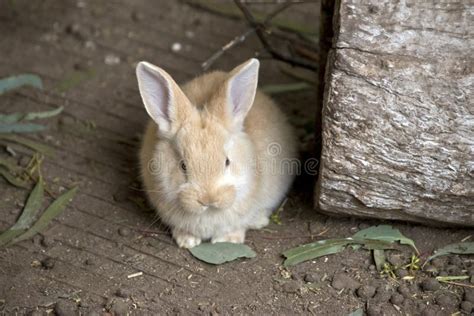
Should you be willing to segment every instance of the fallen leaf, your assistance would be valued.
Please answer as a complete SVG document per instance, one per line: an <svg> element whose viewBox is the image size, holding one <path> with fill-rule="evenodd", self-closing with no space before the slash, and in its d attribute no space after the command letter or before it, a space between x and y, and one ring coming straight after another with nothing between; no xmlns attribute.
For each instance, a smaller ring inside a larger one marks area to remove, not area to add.
<svg viewBox="0 0 474 316"><path fill-rule="evenodd" d="M26 189L29 188L29 187L28 183L20 179L11 173L5 168L0 166L0 176L2 177L8 182L13 185L17 187Z"/></svg>
<svg viewBox="0 0 474 316"><path fill-rule="evenodd" d="M50 156L54 153L54 149L48 146L29 139L16 135L10 135L0 134L0 139L2 139L19 144L34 150L34 151L42 153Z"/></svg>
<svg viewBox="0 0 474 316"><path fill-rule="evenodd" d="M441 256L451 254L474 254L474 242L460 242L462 243L457 243L448 245L435 251L435 253L426 260L425 264L435 258Z"/></svg>
<svg viewBox="0 0 474 316"><path fill-rule="evenodd" d="M25 206L20 217L14 225L0 235L0 246L7 244L12 240L26 231L33 223L37 216L43 202L44 194L43 181L40 179L31 192L28 198Z"/></svg>
<svg viewBox="0 0 474 316"><path fill-rule="evenodd" d="M398 229L396 229L389 225L377 225L379 226L374 226L361 230L352 236L355 238L359 238L375 240L390 242L394 242L398 241L402 244L405 244L410 246L415 250L418 255L419 253L415 245L414 241L402 235Z"/></svg>
<svg viewBox="0 0 474 316"><path fill-rule="evenodd" d="M331 239L327 240L323 240L293 248L282 253L286 258L283 264L285 266L292 266L305 261L317 258L331 254L337 253L343 250L347 245L352 243L354 240L346 239Z"/></svg>
<svg viewBox="0 0 474 316"><path fill-rule="evenodd" d="M27 239L42 231L50 222L53 219L62 212L72 198L73 198L77 191L77 187L74 187L61 195L46 209L37 222L23 234L17 238L13 240L13 244L14 243Z"/></svg>
<svg viewBox="0 0 474 316"><path fill-rule="evenodd" d="M251 248L244 244L238 244L225 242L212 244L210 243L204 243L190 249L189 250L193 256L205 262L216 265L235 260L239 258L252 258L256 256L256 254Z"/></svg>
<svg viewBox="0 0 474 316"><path fill-rule="evenodd" d="M26 133L42 131L42 130L46 129L46 126L38 124L32 123L14 123L10 124L9 123L5 124L0 124L0 133Z"/></svg>
<svg viewBox="0 0 474 316"><path fill-rule="evenodd" d="M61 106L57 108L52 110L39 112L34 112L26 113L24 117L22 119L23 121L48 118L51 117L55 116L59 114L64 110L63 106Z"/></svg>
<svg viewBox="0 0 474 316"><path fill-rule="evenodd" d="M14 76L0 79L0 95L8 91L27 85L41 89L44 87L41 80L37 75L29 74L22 74Z"/></svg>

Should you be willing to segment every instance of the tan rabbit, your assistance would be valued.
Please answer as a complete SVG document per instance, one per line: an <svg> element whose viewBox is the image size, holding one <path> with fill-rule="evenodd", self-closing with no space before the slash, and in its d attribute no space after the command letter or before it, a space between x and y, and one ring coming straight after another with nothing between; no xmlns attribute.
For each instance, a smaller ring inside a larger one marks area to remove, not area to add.
<svg viewBox="0 0 474 316"><path fill-rule="evenodd" d="M140 62L136 70L140 93L146 109L152 120L148 125L143 141L140 154L142 176L148 197L162 221L170 227L174 238L180 247L192 248L202 241L244 243L246 229L257 229L268 225L270 214L283 200L296 174L291 166L296 158L296 143L293 131L283 114L270 98L257 90L259 62L255 59L251 59L228 73L215 71L194 79L180 88L167 72L147 62Z"/></svg>

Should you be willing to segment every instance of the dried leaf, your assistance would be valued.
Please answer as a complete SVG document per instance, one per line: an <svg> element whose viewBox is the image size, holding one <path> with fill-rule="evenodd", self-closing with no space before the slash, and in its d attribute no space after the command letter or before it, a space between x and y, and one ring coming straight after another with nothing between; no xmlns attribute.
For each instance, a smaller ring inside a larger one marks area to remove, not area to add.
<svg viewBox="0 0 474 316"><path fill-rule="evenodd" d="M77 187L72 188L57 198L44 212L35 224L24 233L14 240L13 239L13 243L15 243L29 238L46 228L50 221L60 214L75 195L77 191Z"/></svg>
<svg viewBox="0 0 474 316"><path fill-rule="evenodd" d="M6 114L0 114L0 123L15 123L21 120L24 116L24 114L22 113L20 113L16 112L18 113Z"/></svg>
<svg viewBox="0 0 474 316"><path fill-rule="evenodd" d="M457 243L448 245L435 251L435 254L431 256L426 260L425 264L435 258L441 256L451 254L474 254L474 242L460 242L462 243Z"/></svg>
<svg viewBox="0 0 474 316"><path fill-rule="evenodd" d="M384 241L392 243L398 241L402 244L405 244L410 246L415 250L417 254L419 253L415 245L414 241L402 235L398 229L396 229L389 225L380 225L374 226L362 230L353 235L353 238L358 238L375 240Z"/></svg>
<svg viewBox="0 0 474 316"><path fill-rule="evenodd" d="M26 113L23 119L21 120L29 120L42 119L51 117L55 116L59 114L63 111L64 108L65 107L61 106L57 108L49 111L35 112Z"/></svg>
<svg viewBox="0 0 474 316"><path fill-rule="evenodd" d="M244 244L237 244L225 242L212 244L210 243L204 243L193 248L189 249L189 250L193 256L205 262L216 265L235 260L239 258L252 258L256 256L256 254L251 248Z"/></svg>
<svg viewBox="0 0 474 316"><path fill-rule="evenodd" d="M12 124L0 124L0 133L23 133L36 132L44 130L46 127L40 124L28 123L20 124L22 123L14 123Z"/></svg>
<svg viewBox="0 0 474 316"><path fill-rule="evenodd" d="M8 77L6 78L0 79L0 95L6 92L22 86L27 85L41 89L43 88L42 82L40 78L36 75L30 74L20 74L20 75Z"/></svg>
<svg viewBox="0 0 474 316"><path fill-rule="evenodd" d="M7 244L12 240L23 233L32 225L38 214L42 205L44 194L43 182L41 178L31 192L28 198L25 206L23 210L21 215L15 224L6 231L0 234L0 246Z"/></svg>
<svg viewBox="0 0 474 316"><path fill-rule="evenodd" d="M297 82L299 83L283 84L266 85L262 87L261 88L262 91L268 94L272 94L272 95L284 93L295 92L305 90L312 88L313 87L309 84L305 82Z"/></svg>

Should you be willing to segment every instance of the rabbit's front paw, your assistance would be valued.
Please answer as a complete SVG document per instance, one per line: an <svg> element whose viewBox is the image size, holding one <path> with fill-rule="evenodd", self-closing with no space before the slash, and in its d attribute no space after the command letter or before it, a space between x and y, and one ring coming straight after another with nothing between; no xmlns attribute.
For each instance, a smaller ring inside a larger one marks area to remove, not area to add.
<svg viewBox="0 0 474 316"><path fill-rule="evenodd" d="M175 231L174 233L173 231L173 237L180 248L192 248L200 244L201 242L201 238L191 235L191 234L179 231Z"/></svg>
<svg viewBox="0 0 474 316"><path fill-rule="evenodd" d="M214 237L211 239L211 243L223 242L238 243L244 243L245 237L245 230L239 230L231 232L225 235Z"/></svg>

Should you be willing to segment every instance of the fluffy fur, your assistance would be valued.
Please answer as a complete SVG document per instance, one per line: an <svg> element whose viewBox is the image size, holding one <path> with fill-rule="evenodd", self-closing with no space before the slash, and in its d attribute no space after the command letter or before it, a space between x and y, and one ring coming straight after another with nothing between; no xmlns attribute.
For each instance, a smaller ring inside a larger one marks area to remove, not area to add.
<svg viewBox="0 0 474 316"><path fill-rule="evenodd" d="M259 62L252 58L229 73L221 72L208 73L191 81L180 88L164 70L143 61L137 67L137 75L141 95L148 113L152 119L147 126L140 153L141 170L144 184L149 199L162 221L170 227L174 238L180 247L192 248L205 240L244 243L246 229L257 229L268 225L270 213L281 203L295 176L286 168L288 160L296 158L296 143L293 131L283 114L270 98L256 90Z"/></svg>

